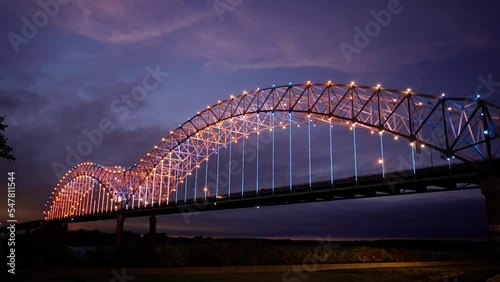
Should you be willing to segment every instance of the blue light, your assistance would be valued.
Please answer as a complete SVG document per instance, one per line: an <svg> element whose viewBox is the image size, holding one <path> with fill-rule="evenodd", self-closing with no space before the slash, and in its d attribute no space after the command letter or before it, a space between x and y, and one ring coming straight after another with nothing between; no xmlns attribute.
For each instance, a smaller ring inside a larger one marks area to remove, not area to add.
<svg viewBox="0 0 500 282"><path fill-rule="evenodd" d="M489 131L488 130L484 130L484 134L487 135L489 134Z"/></svg>
<svg viewBox="0 0 500 282"><path fill-rule="evenodd" d="M273 84L272 87L273 88L277 87Z"/></svg>
<svg viewBox="0 0 500 282"><path fill-rule="evenodd" d="M290 81L288 85L291 86L292 84Z"/></svg>
<svg viewBox="0 0 500 282"><path fill-rule="evenodd" d="M480 95L478 93L477 98L480 98Z"/></svg>

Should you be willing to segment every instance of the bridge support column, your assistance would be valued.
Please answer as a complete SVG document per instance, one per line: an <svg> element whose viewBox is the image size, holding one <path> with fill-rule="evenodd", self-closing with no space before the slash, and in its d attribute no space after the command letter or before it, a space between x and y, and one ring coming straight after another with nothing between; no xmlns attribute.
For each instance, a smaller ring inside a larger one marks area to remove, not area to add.
<svg viewBox="0 0 500 282"><path fill-rule="evenodd" d="M120 247L121 243L124 225L125 217L124 215L120 213L120 214L117 215L117 220L116 218L117 224L116 223L115 241L115 247Z"/></svg>
<svg viewBox="0 0 500 282"><path fill-rule="evenodd" d="M492 244L493 250L496 253L500 252L500 176L487 176L482 178L480 182L482 194L485 196L488 221L489 229L489 240Z"/></svg>
<svg viewBox="0 0 500 282"><path fill-rule="evenodd" d="M158 216L154 215L153 215L149 217L149 224L150 222L149 229L149 242L150 248L154 248L155 247L156 239L156 227L158 219Z"/></svg>

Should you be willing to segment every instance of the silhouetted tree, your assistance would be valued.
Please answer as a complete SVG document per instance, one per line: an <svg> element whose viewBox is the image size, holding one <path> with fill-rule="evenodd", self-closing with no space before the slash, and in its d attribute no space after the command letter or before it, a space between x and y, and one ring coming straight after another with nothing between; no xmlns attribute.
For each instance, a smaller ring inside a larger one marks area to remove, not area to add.
<svg viewBox="0 0 500 282"><path fill-rule="evenodd" d="M7 144L7 140L4 136L2 132L4 132L8 125L4 124L5 118L4 116L0 116L0 158L4 158L10 161L14 161L16 159L15 158L12 153L13 149L8 145Z"/></svg>

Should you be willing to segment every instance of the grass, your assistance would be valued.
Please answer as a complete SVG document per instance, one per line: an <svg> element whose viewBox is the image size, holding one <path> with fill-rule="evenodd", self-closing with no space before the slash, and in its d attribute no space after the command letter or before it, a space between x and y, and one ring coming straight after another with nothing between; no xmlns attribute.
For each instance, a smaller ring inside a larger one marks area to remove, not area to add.
<svg viewBox="0 0 500 282"><path fill-rule="evenodd" d="M259 273L211 275L175 275L167 277L149 277L142 281L156 281L189 282L201 281L208 282L216 281L221 282L256 282L254 281L271 282L279 281L288 282L297 282L301 281L318 282L340 281L345 282L374 282L372 281L383 282L395 281L402 282L413 282L417 281L428 282L442 282L447 280L452 281L454 277L467 272L478 272L477 278L482 280L482 275L483 271L491 271L493 268L469 267L440 267L438 268L410 268L388 269L352 270L321 271L310 273L301 273L302 276L296 275L290 275L283 279L283 273ZM498 273L500 273L500 269L497 269Z"/></svg>
<svg viewBox="0 0 500 282"><path fill-rule="evenodd" d="M204 274L194 275L190 274L164 275L136 275L133 280L124 280L122 281L139 282L167 281L170 282L193 282L197 281L210 282L214 281L221 282L251 282L260 281L265 282L269 281L298 282L302 281L315 282L340 281L345 282L367 282L371 281L384 282L392 281L405 282L423 281L428 282L433 282L454 281L454 277L467 273L467 280L457 280L460 281L484 281L488 278L500 273L500 266L491 264L493 265L471 265L430 267L406 268L365 269L349 270L340 270L294 273L287 275L275 272L265 273L218 274ZM80 277L58 277L53 273L49 273L51 278L47 275L37 275L35 272L24 275L16 275L19 281L76 281L80 282L93 281L111 281L114 277L111 272L105 272L107 275L97 274L89 271L81 273ZM133 275L133 269L128 269L126 275ZM100 275L103 277L97 277L94 275ZM113 281L121 281L118 278Z"/></svg>

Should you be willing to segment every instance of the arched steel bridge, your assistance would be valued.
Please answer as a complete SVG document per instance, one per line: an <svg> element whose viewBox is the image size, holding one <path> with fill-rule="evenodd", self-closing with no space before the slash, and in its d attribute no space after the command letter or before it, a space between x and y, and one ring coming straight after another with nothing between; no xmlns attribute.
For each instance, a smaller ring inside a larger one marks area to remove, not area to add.
<svg viewBox="0 0 500 282"><path fill-rule="evenodd" d="M118 166L102 166L90 162L82 163L66 173L53 190L44 210L44 219L48 221L82 217L94 214L113 213L122 211L176 205L180 202L206 200L207 196L215 201L237 195L243 195L250 189L257 198L262 188L273 192L277 189L289 189L291 193L298 183L293 182L293 174L292 129L303 124L308 126L308 157L309 181L305 186L313 187L311 173L311 125L326 124L329 142L324 154L329 160L330 179L320 179L329 182L334 190L337 181L334 177L332 130L333 125L349 126L353 134L354 146L354 169L352 181L356 183L360 179L356 153L356 129L363 128L380 137L380 159L382 178L385 178L383 136L388 135L409 140L413 154L423 146L439 152L446 158L463 163L493 162L499 151L500 107L478 96L473 98L450 98L443 94L438 96L416 93L409 89L404 91L383 88L379 85L374 87L345 84L308 82L304 84L291 84L271 87L243 93L212 105L193 116L174 130L137 164L128 169ZM244 147L240 159L243 170L236 182L230 168L227 186L219 190L220 150L229 146L228 168L234 160L232 145L239 142ZM275 128L283 127L289 138L282 146L288 146L290 152L286 157L288 174L287 185L276 186ZM271 182L267 187L259 187L259 160L259 133L269 131L272 137L271 161ZM257 140L256 175L256 185L245 188L245 143L250 135L256 135ZM216 176L215 185L207 186L209 158L213 155L216 159ZM413 162L413 174L417 174L418 170Z"/></svg>

